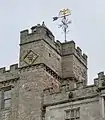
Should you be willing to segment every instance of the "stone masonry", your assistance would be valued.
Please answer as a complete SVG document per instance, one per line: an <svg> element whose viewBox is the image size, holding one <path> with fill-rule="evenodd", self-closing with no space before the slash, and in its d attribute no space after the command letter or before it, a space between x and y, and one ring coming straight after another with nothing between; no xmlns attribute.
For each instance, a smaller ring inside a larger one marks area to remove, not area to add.
<svg viewBox="0 0 105 120"><path fill-rule="evenodd" d="M51 31L46 27L44 23L42 25L38 24L31 28L31 33L29 33L29 30L24 30L20 32L20 53L19 64L15 64L10 66L10 70L6 70L6 68L0 68L0 120L105 120L105 77L104 72L98 73L98 77L94 79L94 85L87 85L87 57L82 51L79 46L77 48L74 41L70 41L62 43L57 40L55 42L55 38Z"/></svg>

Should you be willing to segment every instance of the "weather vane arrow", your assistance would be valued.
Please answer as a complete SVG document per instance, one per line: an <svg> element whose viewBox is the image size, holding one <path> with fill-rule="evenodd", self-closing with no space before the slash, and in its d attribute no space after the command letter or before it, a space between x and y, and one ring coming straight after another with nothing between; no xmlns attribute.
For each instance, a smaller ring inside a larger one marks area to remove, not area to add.
<svg viewBox="0 0 105 120"><path fill-rule="evenodd" d="M69 23L70 25L71 21L69 21L67 17L70 15L71 15L71 11L68 9L64 9L60 10L60 11L57 17L53 17L53 21L55 21L59 19L61 19L61 24L58 26L63 29L64 34L65 38L65 43L67 40L66 39L68 38L66 38L68 31L67 32L68 26Z"/></svg>

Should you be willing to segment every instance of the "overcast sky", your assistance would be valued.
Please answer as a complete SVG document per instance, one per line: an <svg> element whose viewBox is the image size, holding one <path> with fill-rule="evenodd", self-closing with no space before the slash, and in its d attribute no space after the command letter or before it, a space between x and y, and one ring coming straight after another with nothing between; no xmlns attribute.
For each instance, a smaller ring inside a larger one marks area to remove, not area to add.
<svg viewBox="0 0 105 120"><path fill-rule="evenodd" d="M62 35L62 31L58 27L59 22L54 22L52 21L52 17L57 15L59 11L63 8L68 8L72 11L72 15L68 18L72 20L72 24L69 27L70 31L67 36L68 40L74 40L78 46L80 46L84 53L88 54L88 65L89 83L92 83L94 77L97 77L97 73L105 70L105 0L0 0L0 67L8 66L15 63L18 63L19 49L19 34L21 30L32 27L34 25L43 22L41 21L45 21L46 26L50 28L50 29L56 37L57 40L58 38L61 42L62 41L64 40L64 36Z"/></svg>

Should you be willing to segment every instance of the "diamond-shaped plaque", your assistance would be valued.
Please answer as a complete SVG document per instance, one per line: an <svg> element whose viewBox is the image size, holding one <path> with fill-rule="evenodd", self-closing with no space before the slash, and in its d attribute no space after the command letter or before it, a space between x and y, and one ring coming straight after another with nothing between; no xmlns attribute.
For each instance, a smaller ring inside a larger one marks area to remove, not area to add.
<svg viewBox="0 0 105 120"><path fill-rule="evenodd" d="M38 56L37 54L36 54L31 50L25 55L24 60L28 65L32 65Z"/></svg>

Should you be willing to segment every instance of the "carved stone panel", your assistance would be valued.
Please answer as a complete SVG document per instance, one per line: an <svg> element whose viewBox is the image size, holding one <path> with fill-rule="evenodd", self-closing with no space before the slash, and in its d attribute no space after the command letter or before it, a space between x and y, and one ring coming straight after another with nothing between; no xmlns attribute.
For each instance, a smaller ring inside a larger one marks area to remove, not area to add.
<svg viewBox="0 0 105 120"><path fill-rule="evenodd" d="M37 58L39 56L36 54L31 50L24 56L24 60L28 65L32 65Z"/></svg>

